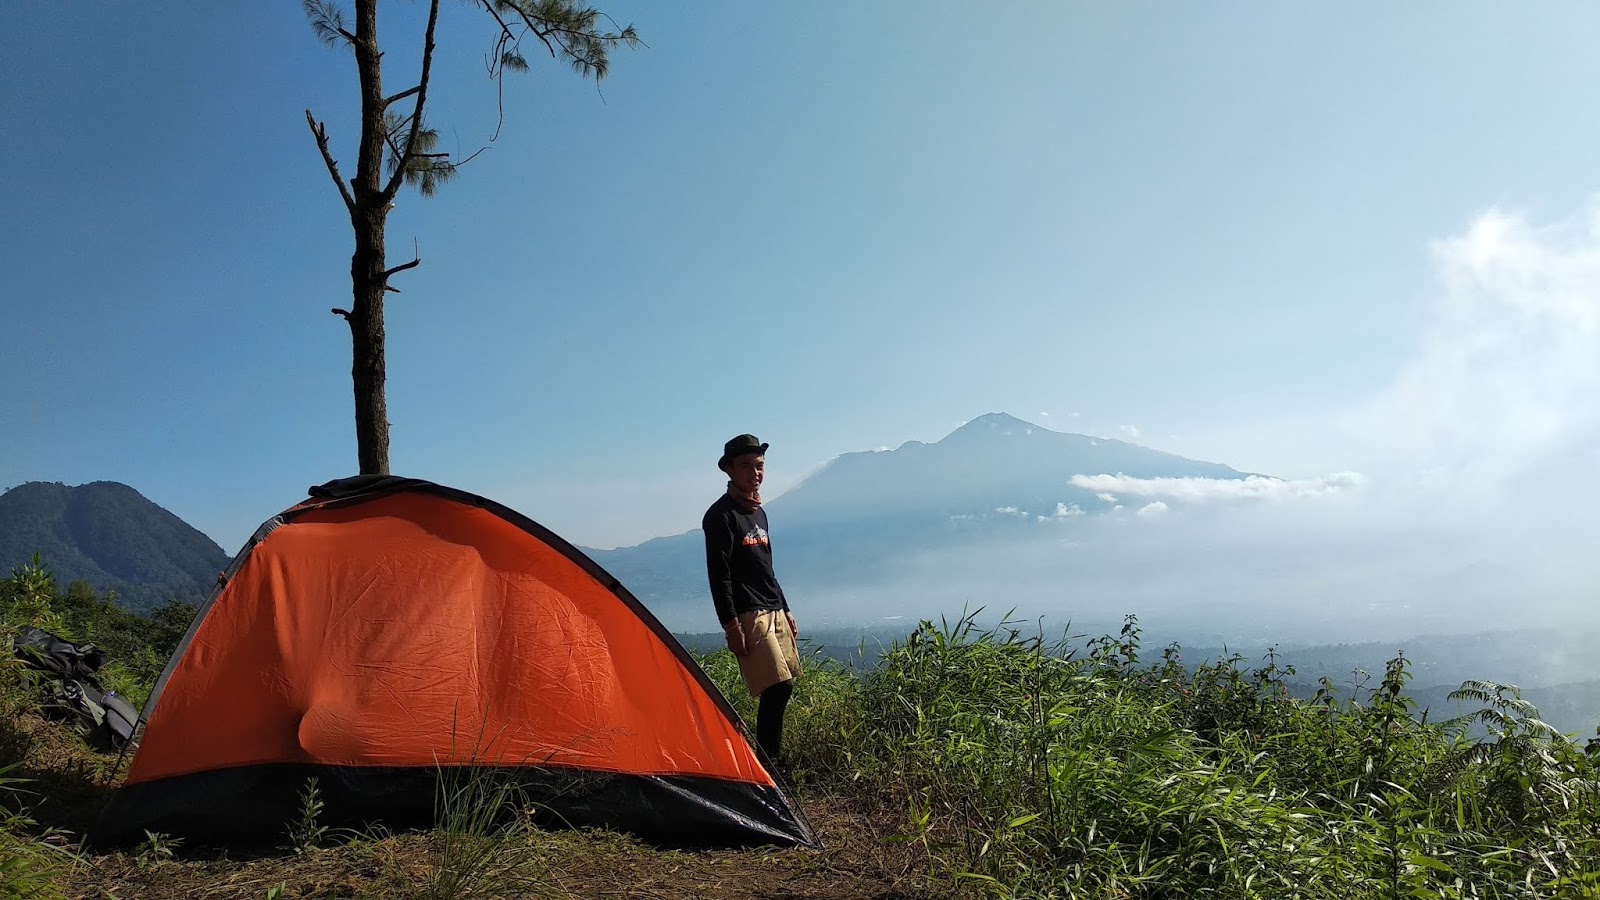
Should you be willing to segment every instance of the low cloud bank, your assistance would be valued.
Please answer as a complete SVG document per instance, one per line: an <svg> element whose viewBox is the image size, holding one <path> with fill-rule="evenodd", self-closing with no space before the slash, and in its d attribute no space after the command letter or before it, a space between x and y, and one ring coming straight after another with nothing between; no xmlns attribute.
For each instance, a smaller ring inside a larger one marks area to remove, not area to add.
<svg viewBox="0 0 1600 900"><path fill-rule="evenodd" d="M1240 479L1223 479L1200 477L1162 478L1139 478L1123 475L1074 475L1069 482L1074 486L1095 492L1108 502L1116 502L1116 498L1123 495L1170 498L1190 503L1238 500L1266 500L1271 501L1316 497L1358 486L1365 480L1358 472L1344 472L1309 479L1289 480L1253 475Z"/></svg>

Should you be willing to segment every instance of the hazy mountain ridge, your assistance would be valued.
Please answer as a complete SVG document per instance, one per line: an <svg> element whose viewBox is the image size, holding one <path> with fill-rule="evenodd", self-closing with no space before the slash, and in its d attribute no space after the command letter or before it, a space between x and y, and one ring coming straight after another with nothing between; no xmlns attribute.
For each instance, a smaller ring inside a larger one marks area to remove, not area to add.
<svg viewBox="0 0 1600 900"><path fill-rule="evenodd" d="M976 417L934 444L911 440L895 449L842 454L785 494L769 502L775 564L788 591L859 589L862 595L861 620L874 619L873 588L896 578L896 566L918 555L1004 543L1053 527L1068 536L1078 520L1120 510L1093 491L1072 484L1072 476L1105 474L1147 478L1245 479L1251 475L1217 463L1194 460L1119 440L1051 431L1001 412ZM696 530L614 550L585 550L670 624L694 630L709 609L701 533Z"/></svg>
<svg viewBox="0 0 1600 900"><path fill-rule="evenodd" d="M195 600L207 593L217 574L228 566L230 558L216 543L177 516L123 483L103 481L74 486L50 482L27 482L0 495L0 566L7 572L38 554L61 587L80 579L98 591L115 590L123 606L136 611L146 611L173 599Z"/></svg>
<svg viewBox="0 0 1600 900"><path fill-rule="evenodd" d="M1535 704L1543 720L1564 731L1592 735L1600 717L1600 669L1591 650L1600 640L1600 627L1591 625L1560 629L1513 629L1454 634L1421 634L1401 640L1315 645L1287 645L1278 648L1277 664L1297 669L1288 679L1295 694L1308 699L1317 692L1319 678L1326 676L1343 696L1370 688L1381 678L1386 662L1401 653L1407 658L1412 679L1406 691L1416 703L1419 716L1426 709L1430 721L1444 720L1480 708L1481 704L1448 700L1448 695L1470 679L1518 686L1523 699ZM1190 663L1219 658L1225 651L1219 648L1185 649L1184 661ZM1245 653L1254 666L1262 664L1265 652L1258 646Z"/></svg>

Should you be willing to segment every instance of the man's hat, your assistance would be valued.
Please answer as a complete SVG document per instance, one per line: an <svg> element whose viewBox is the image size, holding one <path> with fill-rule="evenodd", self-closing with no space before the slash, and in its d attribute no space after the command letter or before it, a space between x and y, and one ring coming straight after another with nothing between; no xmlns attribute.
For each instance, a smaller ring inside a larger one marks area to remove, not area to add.
<svg viewBox="0 0 1600 900"><path fill-rule="evenodd" d="M739 456L751 454L764 454L770 445L762 442L752 434L741 434L726 442L722 456L718 462L719 469L726 469L728 463Z"/></svg>

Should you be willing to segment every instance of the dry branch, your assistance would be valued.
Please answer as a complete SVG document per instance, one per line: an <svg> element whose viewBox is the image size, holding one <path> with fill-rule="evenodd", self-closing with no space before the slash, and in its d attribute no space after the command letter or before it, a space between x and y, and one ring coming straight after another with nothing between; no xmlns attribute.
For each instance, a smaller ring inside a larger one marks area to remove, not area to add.
<svg viewBox="0 0 1600 900"><path fill-rule="evenodd" d="M332 158L329 148L325 126L315 120L310 110L306 109L305 113L307 121L316 141L319 151L334 182L348 210L354 212L356 203L338 170L337 162Z"/></svg>

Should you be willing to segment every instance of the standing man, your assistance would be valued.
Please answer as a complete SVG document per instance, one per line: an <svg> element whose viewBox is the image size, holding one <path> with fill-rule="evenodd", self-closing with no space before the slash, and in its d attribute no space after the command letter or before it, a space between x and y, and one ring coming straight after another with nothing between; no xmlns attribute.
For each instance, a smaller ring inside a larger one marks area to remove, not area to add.
<svg viewBox="0 0 1600 900"><path fill-rule="evenodd" d="M774 574L766 513L762 508L759 489L764 477L764 455L769 445L747 433L728 440L717 466L728 476L727 490L705 513L701 524L706 542L708 578L716 613L723 628L728 648L736 656L750 696L759 698L756 732L759 745L773 762L779 765L784 712L801 667L796 641L798 633L783 592Z"/></svg>

